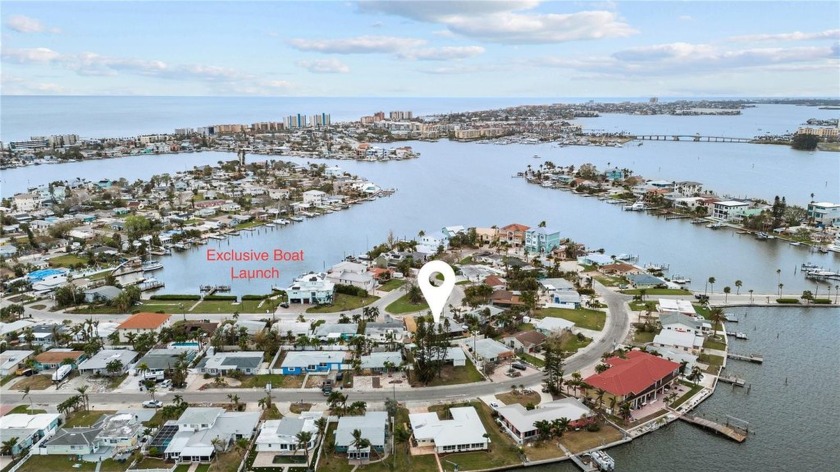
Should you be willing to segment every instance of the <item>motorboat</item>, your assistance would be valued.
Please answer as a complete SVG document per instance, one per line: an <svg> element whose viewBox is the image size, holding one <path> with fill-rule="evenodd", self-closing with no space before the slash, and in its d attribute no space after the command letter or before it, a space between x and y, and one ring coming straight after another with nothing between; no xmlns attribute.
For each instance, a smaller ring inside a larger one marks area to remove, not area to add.
<svg viewBox="0 0 840 472"><path fill-rule="evenodd" d="M592 460L598 468L602 471L615 471L615 463L614 459L609 456L606 452L602 451L594 451L589 454Z"/></svg>
<svg viewBox="0 0 840 472"><path fill-rule="evenodd" d="M147 260L142 263L142 272L149 272L163 269L164 267L162 263L158 260Z"/></svg>
<svg viewBox="0 0 840 472"><path fill-rule="evenodd" d="M643 211L647 209L647 208L644 202L636 202L631 205L626 205L622 208L626 211Z"/></svg>

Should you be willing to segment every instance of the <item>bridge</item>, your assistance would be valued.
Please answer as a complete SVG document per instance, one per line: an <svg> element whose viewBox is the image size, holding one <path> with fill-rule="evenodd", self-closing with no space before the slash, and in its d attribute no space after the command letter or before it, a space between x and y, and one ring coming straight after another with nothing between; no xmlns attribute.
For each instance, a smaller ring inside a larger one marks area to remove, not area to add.
<svg viewBox="0 0 840 472"><path fill-rule="evenodd" d="M645 141L679 141L702 142L738 143L749 143L755 140L752 138L727 137L723 136L702 136L698 134L692 135L664 135L650 134L648 135L637 135L632 137L636 140Z"/></svg>

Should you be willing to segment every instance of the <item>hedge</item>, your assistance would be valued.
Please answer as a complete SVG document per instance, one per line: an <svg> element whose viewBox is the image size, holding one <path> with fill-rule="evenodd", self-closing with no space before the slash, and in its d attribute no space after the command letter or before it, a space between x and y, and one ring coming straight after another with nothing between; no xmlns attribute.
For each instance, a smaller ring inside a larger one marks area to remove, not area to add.
<svg viewBox="0 0 840 472"><path fill-rule="evenodd" d="M361 288L352 285L336 284L335 289L336 293L339 293L361 297L365 297L368 295L367 291Z"/></svg>
<svg viewBox="0 0 840 472"><path fill-rule="evenodd" d="M273 295L264 295L246 294L241 297L242 300L263 300Z"/></svg>
<svg viewBox="0 0 840 472"><path fill-rule="evenodd" d="M832 303L830 299L826 298L824 299L813 299L811 302L811 303L816 304L830 304Z"/></svg>
<svg viewBox="0 0 840 472"><path fill-rule="evenodd" d="M204 297L204 301L235 301L237 300L237 296L235 295L208 295Z"/></svg>
<svg viewBox="0 0 840 472"><path fill-rule="evenodd" d="M776 302L780 304L799 304L799 300L798 299L786 298L780 298L776 299Z"/></svg>
<svg viewBox="0 0 840 472"><path fill-rule="evenodd" d="M202 298L198 295L178 294L163 294L159 295L153 295L149 298L152 300L199 300Z"/></svg>

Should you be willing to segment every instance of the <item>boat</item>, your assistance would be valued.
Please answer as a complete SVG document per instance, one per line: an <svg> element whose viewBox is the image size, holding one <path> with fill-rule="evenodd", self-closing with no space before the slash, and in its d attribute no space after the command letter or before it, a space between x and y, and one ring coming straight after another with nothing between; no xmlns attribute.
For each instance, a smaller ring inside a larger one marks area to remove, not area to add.
<svg viewBox="0 0 840 472"><path fill-rule="evenodd" d="M142 263L142 272L149 272L163 269L163 264L158 260L148 260Z"/></svg>
<svg viewBox="0 0 840 472"><path fill-rule="evenodd" d="M636 202L631 205L626 205L622 208L626 211L643 211L647 209L647 208L644 202Z"/></svg>
<svg viewBox="0 0 840 472"><path fill-rule="evenodd" d="M792 246L800 246L801 244L802 243L797 241L793 241L789 243Z"/></svg>
<svg viewBox="0 0 840 472"><path fill-rule="evenodd" d="M589 454L592 460L599 470L604 471L615 471L615 463L613 459L606 452L602 451L594 451Z"/></svg>
<svg viewBox="0 0 840 472"><path fill-rule="evenodd" d="M667 264L655 263L649 263L644 266L645 270L659 272L667 270L669 266Z"/></svg>
<svg viewBox="0 0 840 472"><path fill-rule="evenodd" d="M737 323L738 321L737 317L734 315L730 313L724 313L723 317L724 321L728 322Z"/></svg>
<svg viewBox="0 0 840 472"><path fill-rule="evenodd" d="M685 277L679 275L675 275L671 280L671 282L682 285L687 284L691 282L691 278Z"/></svg>
<svg viewBox="0 0 840 472"><path fill-rule="evenodd" d="M711 223L705 226L707 228L715 230L720 229L724 226L723 225L721 222L714 222L716 223Z"/></svg>
<svg viewBox="0 0 840 472"><path fill-rule="evenodd" d="M623 261L628 261L637 260L638 256L637 255L627 254L622 253L615 257L615 259Z"/></svg>
<svg viewBox="0 0 840 472"><path fill-rule="evenodd" d="M532 156L535 159L539 159L542 157L536 154Z"/></svg>
<svg viewBox="0 0 840 472"><path fill-rule="evenodd" d="M769 239L769 235L767 233L763 232L759 232L755 234L755 239L763 241Z"/></svg>
<svg viewBox="0 0 840 472"><path fill-rule="evenodd" d="M838 234L832 244L828 245L827 249L836 253L840 253L840 234Z"/></svg>
<svg viewBox="0 0 840 472"><path fill-rule="evenodd" d="M806 263L802 263L801 266L801 270L805 271L812 270L821 269L821 267L812 262L808 262Z"/></svg>
<svg viewBox="0 0 840 472"><path fill-rule="evenodd" d="M691 224L703 224L706 222L705 220L701 218L696 218L698 219L693 219L691 222Z"/></svg>
<svg viewBox="0 0 840 472"><path fill-rule="evenodd" d="M297 216L293 216L289 218L289 219L295 222L300 222L304 221L304 218Z"/></svg>

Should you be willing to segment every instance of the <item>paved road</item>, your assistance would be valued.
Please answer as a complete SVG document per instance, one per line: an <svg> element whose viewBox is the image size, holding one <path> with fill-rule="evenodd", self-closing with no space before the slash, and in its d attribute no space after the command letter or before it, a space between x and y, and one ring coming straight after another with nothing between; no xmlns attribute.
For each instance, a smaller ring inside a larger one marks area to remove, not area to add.
<svg viewBox="0 0 840 472"><path fill-rule="evenodd" d="M567 359L565 370L568 374L593 366L599 362L602 354L613 349L613 342L620 343L626 336L629 330L630 321L625 302L633 297L613 292L596 283L595 288L609 306L609 314L600 338L591 344L584 350ZM432 402L439 400L456 400L462 398L471 398L508 391L512 385L535 385L541 381L542 373L539 372L501 382L485 382L472 384L423 388L396 392L396 398L400 401ZM262 389L221 389L196 392L176 392L156 393L157 397L163 400L171 399L175 393L182 395L184 399L193 403L210 402L228 402L227 393L236 393L243 402L255 402L266 395ZM91 403L115 403L117 400L124 403L136 404L150 398L146 393L103 393L89 395ZM283 389L273 391L272 395L275 401L294 401L303 400L309 402L324 401L321 392ZM357 391L348 388L345 392L354 401L380 402L394 393L386 389L378 391ZM73 394L73 392L36 393L29 394L36 403L57 403Z"/></svg>

